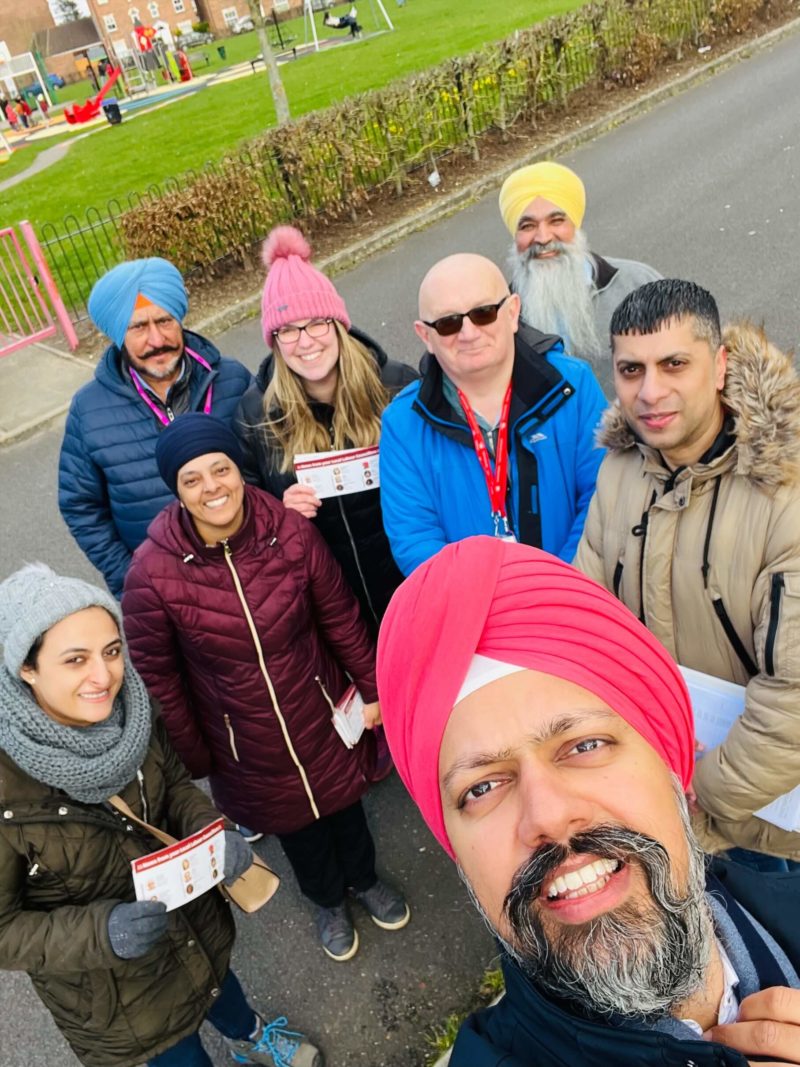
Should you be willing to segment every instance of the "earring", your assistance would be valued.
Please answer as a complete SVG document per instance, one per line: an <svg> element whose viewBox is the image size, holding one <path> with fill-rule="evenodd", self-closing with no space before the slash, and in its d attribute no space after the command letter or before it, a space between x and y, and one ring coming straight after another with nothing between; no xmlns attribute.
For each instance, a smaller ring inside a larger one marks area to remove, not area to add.
<svg viewBox="0 0 800 1067"><path fill-rule="evenodd" d="M180 508L185 510L185 506L184 502L180 501Z"/></svg>

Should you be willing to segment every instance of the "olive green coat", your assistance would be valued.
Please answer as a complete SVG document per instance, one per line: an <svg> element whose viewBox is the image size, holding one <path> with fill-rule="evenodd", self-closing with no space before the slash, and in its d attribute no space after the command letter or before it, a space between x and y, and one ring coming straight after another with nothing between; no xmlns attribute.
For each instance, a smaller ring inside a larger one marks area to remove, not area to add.
<svg viewBox="0 0 800 1067"><path fill-rule="evenodd" d="M88 1067L133 1067L162 1052L199 1028L228 970L234 929L229 907L216 890L170 913L168 933L150 952L135 960L120 960L112 951L107 932L108 916L117 902L134 900L130 860L163 847L155 839L103 805L82 804L26 775L4 752L0 751L0 969L28 971L35 989L79 1059ZM189 779L157 719L142 770L142 781L135 780L120 793L137 816L144 819L143 796L149 809L145 820L179 838L196 831L219 816L207 798Z"/></svg>
<svg viewBox="0 0 800 1067"><path fill-rule="evenodd" d="M601 467L575 564L614 593L641 619L681 665L746 686L745 708L724 742L699 760L693 783L702 812L693 822L705 851L716 852L734 845L800 861L800 834L787 832L752 813L800 784L800 383L791 359L769 343L760 329L741 323L724 331L728 362L722 401L734 418L734 442L711 462L693 464L671 477L658 452L636 440L616 404L607 413L598 439L609 451Z"/></svg>

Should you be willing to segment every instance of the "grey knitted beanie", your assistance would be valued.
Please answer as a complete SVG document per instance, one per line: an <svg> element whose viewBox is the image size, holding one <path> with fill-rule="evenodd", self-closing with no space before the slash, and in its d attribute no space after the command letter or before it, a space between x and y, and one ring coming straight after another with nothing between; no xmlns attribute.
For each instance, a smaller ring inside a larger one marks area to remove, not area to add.
<svg viewBox="0 0 800 1067"><path fill-rule="evenodd" d="M60 576L43 563L25 565L0 584L0 642L3 646L4 663L11 675L17 677L27 654L37 638L62 619L78 611L95 606L103 607L115 618L122 634L122 614L118 603L106 592L80 579Z"/></svg>

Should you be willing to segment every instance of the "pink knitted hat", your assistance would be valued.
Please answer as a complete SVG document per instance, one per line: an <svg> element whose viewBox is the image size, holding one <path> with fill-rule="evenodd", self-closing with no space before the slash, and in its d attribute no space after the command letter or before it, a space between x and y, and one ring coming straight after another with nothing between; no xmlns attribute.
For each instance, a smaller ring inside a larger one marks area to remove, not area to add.
<svg viewBox="0 0 800 1067"><path fill-rule="evenodd" d="M272 349L274 331L287 324L311 318L334 318L349 330L351 323L344 301L328 278L310 264L311 248L299 229L284 225L272 230L265 242L262 251L262 259L268 271L262 295L262 330L266 345Z"/></svg>

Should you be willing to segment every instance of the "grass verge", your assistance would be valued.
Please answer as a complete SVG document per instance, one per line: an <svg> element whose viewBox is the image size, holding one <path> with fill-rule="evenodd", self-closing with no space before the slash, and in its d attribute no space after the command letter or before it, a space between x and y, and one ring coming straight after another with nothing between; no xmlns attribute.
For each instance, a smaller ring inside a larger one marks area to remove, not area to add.
<svg viewBox="0 0 800 1067"><path fill-rule="evenodd" d="M451 1013L441 1025L434 1027L427 1037L427 1042L431 1050L426 1062L426 1067L433 1067L443 1055L452 1048L461 1025L470 1012L486 1007L504 992L505 987L502 973L499 969L490 969L485 972L477 992L476 1002L469 1012Z"/></svg>
<svg viewBox="0 0 800 1067"><path fill-rule="evenodd" d="M261 133L275 122L265 74L260 71L254 76L217 84L154 111L127 116L120 126L106 128L96 136L75 144L63 160L4 194L4 224L28 217L37 227L47 221L58 223L69 213L80 213L92 205L103 211L108 200L120 199L190 169L200 169L207 160L218 160L243 140ZM390 11L397 30L298 59L280 68L295 117L347 98L430 66L447 57L468 52L519 28L580 5L580 0L509 0L500 7L486 4L485 0L461 0L455 7L450 0L425 0L424 6L408 5ZM227 63L251 57L259 51L254 33L226 39ZM303 20L281 24L281 30L303 40ZM364 8L364 32L373 28ZM215 44L202 50L216 55Z"/></svg>

